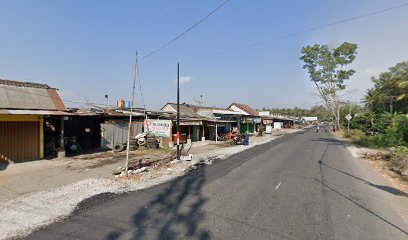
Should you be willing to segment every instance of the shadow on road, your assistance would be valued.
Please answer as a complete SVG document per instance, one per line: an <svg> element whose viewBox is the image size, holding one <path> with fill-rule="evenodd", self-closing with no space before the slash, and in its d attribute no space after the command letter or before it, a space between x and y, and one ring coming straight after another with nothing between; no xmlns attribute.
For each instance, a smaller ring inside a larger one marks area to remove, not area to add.
<svg viewBox="0 0 408 240"><path fill-rule="evenodd" d="M408 235L408 232L389 221L385 219L373 211L367 208L354 200L338 191L333 188L329 186L323 182L315 178L313 178L313 179L321 184L321 185L335 193L354 204L369 213L386 223L405 234L406 235Z"/></svg>
<svg viewBox="0 0 408 240"><path fill-rule="evenodd" d="M310 140L312 141L321 142L325 142L329 144L330 145L343 145L345 144L341 141L336 139L330 138L320 138L322 137L315 139Z"/></svg>
<svg viewBox="0 0 408 240"><path fill-rule="evenodd" d="M378 185L370 182L366 180L359 177L353 175L349 173L338 169L324 163L323 161L319 160L319 164L323 166L331 169L338 172L368 184L368 185L387 192L395 195L400 196L408 197L408 193L404 192L392 187L382 185Z"/></svg>
<svg viewBox="0 0 408 240"><path fill-rule="evenodd" d="M200 223L204 220L205 214L199 209L207 200L201 192L205 179L205 168L201 167L194 172L173 181L169 187L157 195L157 197L133 215L132 222L134 228L131 236L126 236L126 238L133 239L192 239L210 239L210 232L205 229L200 229ZM118 230L107 234L106 239L117 239L122 235Z"/></svg>

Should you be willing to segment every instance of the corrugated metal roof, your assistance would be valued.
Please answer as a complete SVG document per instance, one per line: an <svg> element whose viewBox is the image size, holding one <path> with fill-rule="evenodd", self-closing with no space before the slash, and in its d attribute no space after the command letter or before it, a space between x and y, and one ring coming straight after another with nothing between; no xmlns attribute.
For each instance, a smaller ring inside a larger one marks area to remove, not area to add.
<svg viewBox="0 0 408 240"><path fill-rule="evenodd" d="M52 88L45 84L41 84L22 82L13 81L7 80L0 80L0 109L20 109L43 110L53 110L66 111L66 108L58 94L56 89Z"/></svg>
<svg viewBox="0 0 408 240"><path fill-rule="evenodd" d="M234 105L235 106L248 114L254 116L259 116L259 115L258 111L257 111L251 107L245 104L239 103L232 103L229 108Z"/></svg>
<svg viewBox="0 0 408 240"><path fill-rule="evenodd" d="M48 89L54 89L56 88L52 88L46 84L33 83L29 82L23 82L19 81L11 80L0 79L0 85L16 86L19 87L37 88Z"/></svg>
<svg viewBox="0 0 408 240"><path fill-rule="evenodd" d="M200 115L193 109L189 107L185 104L180 104L180 115L181 117L190 118L202 118L202 116ZM167 103L166 105L167 105L171 106L172 110L173 108L176 113L177 109L177 104L173 103ZM164 108L163 106L162 110Z"/></svg>

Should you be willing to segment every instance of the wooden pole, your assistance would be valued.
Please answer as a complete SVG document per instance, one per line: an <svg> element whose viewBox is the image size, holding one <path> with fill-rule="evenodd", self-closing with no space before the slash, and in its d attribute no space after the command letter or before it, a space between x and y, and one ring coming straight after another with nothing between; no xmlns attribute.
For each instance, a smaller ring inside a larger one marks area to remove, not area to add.
<svg viewBox="0 0 408 240"><path fill-rule="evenodd" d="M132 99L130 108L130 112L128 128L127 145L126 154L125 173L127 177L128 175L129 155L130 142L130 138L131 126L133 110L134 102L135 90L135 86L137 74L137 60L138 54L136 50L136 60L134 68L134 75L132 93Z"/></svg>

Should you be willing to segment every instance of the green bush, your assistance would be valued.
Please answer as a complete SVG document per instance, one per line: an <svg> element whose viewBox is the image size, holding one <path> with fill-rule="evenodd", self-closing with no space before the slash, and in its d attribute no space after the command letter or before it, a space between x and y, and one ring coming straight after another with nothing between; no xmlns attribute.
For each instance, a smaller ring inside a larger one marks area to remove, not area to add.
<svg viewBox="0 0 408 240"><path fill-rule="evenodd" d="M344 137L349 138L354 142L357 142L361 140L366 137L365 133L361 130L357 129L350 129L349 132L345 131L344 136Z"/></svg>
<svg viewBox="0 0 408 240"><path fill-rule="evenodd" d="M392 149L391 157L390 159L390 163L389 163L393 168L394 169L398 170L398 174L399 173L406 176L408 175L408 147L402 146L398 147L396 147Z"/></svg>
<svg viewBox="0 0 408 240"><path fill-rule="evenodd" d="M391 115L383 114L380 118L375 120L378 123L381 121L386 122L388 127L384 128L384 124L380 127L375 129L378 131L375 135L363 137L360 136L360 138L356 137L353 141L363 146L373 148L395 147L400 146L408 146L408 118L406 115L398 114ZM353 134L350 133L351 138ZM381 125L377 123L377 126Z"/></svg>

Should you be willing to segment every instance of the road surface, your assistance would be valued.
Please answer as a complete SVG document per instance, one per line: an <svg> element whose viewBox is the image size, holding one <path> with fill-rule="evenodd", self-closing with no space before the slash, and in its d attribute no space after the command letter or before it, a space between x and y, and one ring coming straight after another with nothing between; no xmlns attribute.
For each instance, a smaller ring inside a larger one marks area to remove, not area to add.
<svg viewBox="0 0 408 240"><path fill-rule="evenodd" d="M220 160L211 166L200 168L188 175L156 187L103 200L94 199L83 203L84 209L66 220L32 234L27 239L218 239L394 239L408 239L407 208L407 194L390 187L364 163L352 157L345 145L327 133L306 130L287 135L272 142L252 148L226 160Z"/></svg>

